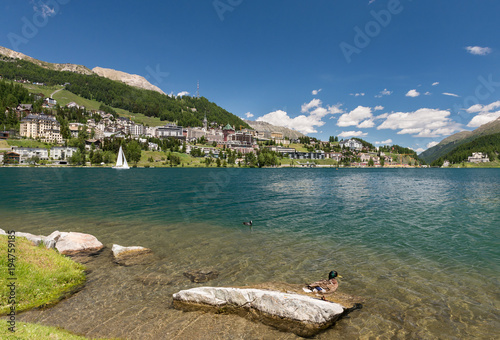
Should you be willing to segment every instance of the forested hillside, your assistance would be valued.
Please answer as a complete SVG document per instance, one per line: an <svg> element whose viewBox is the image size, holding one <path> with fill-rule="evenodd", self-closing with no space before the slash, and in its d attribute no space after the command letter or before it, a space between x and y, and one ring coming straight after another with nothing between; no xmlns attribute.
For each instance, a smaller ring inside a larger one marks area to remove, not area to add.
<svg viewBox="0 0 500 340"><path fill-rule="evenodd" d="M57 71L46 69L27 61L0 56L0 74L3 78L12 80L19 79L24 79L34 82L44 83L48 85L67 84L66 89L71 92L84 98L96 100L112 107L119 108L135 113L141 113L150 117L158 117L163 120L174 122L182 126L201 126L206 112L208 122L216 122L220 124L233 124L238 130L240 126L249 127L243 120L204 98L196 98L185 96L181 98L170 97L153 91L139 89L125 84L94 75L86 75L64 71Z"/></svg>
<svg viewBox="0 0 500 340"><path fill-rule="evenodd" d="M471 142L480 137L498 133L500 133L500 118L483 125L472 131L462 131L444 139L438 144L428 149L418 156L429 164L440 158L443 159L443 157L461 145Z"/></svg>
<svg viewBox="0 0 500 340"><path fill-rule="evenodd" d="M20 85L6 82L0 80L0 129L4 130L18 129L19 125L19 121L17 116L15 112L10 109L7 114L5 108L9 107L17 107L21 103L31 104L34 103L32 97L27 89Z"/></svg>
<svg viewBox="0 0 500 340"><path fill-rule="evenodd" d="M498 158L498 154L500 153L500 133L495 133L497 134L493 134L480 137L470 142L460 145L448 153L431 163L431 165L441 166L446 159L451 163L455 164L460 163L467 160L470 155L471 157L473 152L481 152L488 155L491 162Z"/></svg>
<svg viewBox="0 0 500 340"><path fill-rule="evenodd" d="M383 146L379 147L379 151L383 152L399 154L405 155L409 155L415 159L420 159L415 151L409 148L404 147L397 145L394 145L390 146Z"/></svg>

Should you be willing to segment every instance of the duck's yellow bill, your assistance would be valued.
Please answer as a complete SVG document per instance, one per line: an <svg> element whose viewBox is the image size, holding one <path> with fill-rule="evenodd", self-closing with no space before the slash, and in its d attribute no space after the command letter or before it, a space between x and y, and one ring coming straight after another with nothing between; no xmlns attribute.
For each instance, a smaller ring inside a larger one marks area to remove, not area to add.
<svg viewBox="0 0 500 340"><path fill-rule="evenodd" d="M339 278L344 278L340 275L336 276Z"/></svg>

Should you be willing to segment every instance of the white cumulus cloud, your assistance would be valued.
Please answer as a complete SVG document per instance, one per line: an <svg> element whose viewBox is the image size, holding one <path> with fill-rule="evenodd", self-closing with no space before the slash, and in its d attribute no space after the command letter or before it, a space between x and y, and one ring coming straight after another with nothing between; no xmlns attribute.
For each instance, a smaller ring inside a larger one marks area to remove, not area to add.
<svg viewBox="0 0 500 340"><path fill-rule="evenodd" d="M388 139L384 141L378 141L374 143L376 144L388 145L391 144L393 142L392 139Z"/></svg>
<svg viewBox="0 0 500 340"><path fill-rule="evenodd" d="M421 94L415 89L413 89L409 91L408 92L406 95L408 97L417 97Z"/></svg>
<svg viewBox="0 0 500 340"><path fill-rule="evenodd" d="M439 144L439 142L433 141L431 142L429 142L426 146L427 149L432 147L438 144Z"/></svg>
<svg viewBox="0 0 500 340"><path fill-rule="evenodd" d="M318 107L322 105L322 101L319 99L313 99L308 103L304 103L301 107L301 112L304 113L305 113L314 108Z"/></svg>
<svg viewBox="0 0 500 340"><path fill-rule="evenodd" d="M322 89L317 89L319 90L314 90L312 91L312 95L317 95L320 91L321 93Z"/></svg>
<svg viewBox="0 0 500 340"><path fill-rule="evenodd" d="M436 82L432 83L432 86L436 86L439 85L439 82Z"/></svg>
<svg viewBox="0 0 500 340"><path fill-rule="evenodd" d="M458 95L453 93L449 93L445 92L446 93L442 93L443 95L455 97L461 97Z"/></svg>
<svg viewBox="0 0 500 340"><path fill-rule="evenodd" d="M373 120L373 116L372 111L370 107L359 106L348 113L346 113L339 117L338 122L337 120L337 125L341 127L354 126L361 128L366 128L374 126Z"/></svg>
<svg viewBox="0 0 500 340"><path fill-rule="evenodd" d="M393 92L394 91L390 91L386 89L385 89L382 91L377 95L375 95L376 98L380 98L384 96L388 96L392 94Z"/></svg>
<svg viewBox="0 0 500 340"><path fill-rule="evenodd" d="M275 125L290 128L305 134L313 133L317 133L316 127L322 127L325 123L322 119L326 116L338 113L342 113L341 104L339 104L332 106L323 107L322 102L318 99L313 99L311 102L303 104L301 108L302 115L292 118L288 114L288 113L282 110L271 112L261 117L257 118L257 121L263 121Z"/></svg>
<svg viewBox="0 0 500 340"><path fill-rule="evenodd" d="M374 109L374 111L379 111L384 109L384 107L382 106L376 106Z"/></svg>
<svg viewBox="0 0 500 340"><path fill-rule="evenodd" d="M482 125L490 122L499 118L500 116L500 110L494 110L500 107L500 101L496 101L488 105L484 105L478 104L472 106L467 109L466 112L471 113L477 113L477 115L473 117L467 126L470 127L478 127Z"/></svg>
<svg viewBox="0 0 500 340"><path fill-rule="evenodd" d="M479 55L483 56L488 54L492 52L492 49L488 47L471 46L467 46L466 49L469 53L475 55Z"/></svg>
<svg viewBox="0 0 500 340"><path fill-rule="evenodd" d="M476 113L480 112L483 113L491 111L499 107L500 107L500 101L496 101L488 105L484 105L478 104L472 106L467 109L466 112L471 113Z"/></svg>
<svg viewBox="0 0 500 340"><path fill-rule="evenodd" d="M350 93L351 96L359 97L360 96L365 96L365 93Z"/></svg>
<svg viewBox="0 0 500 340"><path fill-rule="evenodd" d="M360 137L367 136L368 134L361 131L342 131L338 136L342 138L353 137Z"/></svg>
<svg viewBox="0 0 500 340"><path fill-rule="evenodd" d="M378 130L382 129L401 130L396 133L399 134L410 134L416 137L430 137L430 138L450 135L454 132L464 130L461 126L450 118L450 111L443 110L423 108L413 112L397 112L389 114L383 123L377 127Z"/></svg>
<svg viewBox="0 0 500 340"><path fill-rule="evenodd" d="M245 116L248 118L251 118L255 116L251 113L249 112L247 112L246 114L245 112Z"/></svg>
<svg viewBox="0 0 500 340"><path fill-rule="evenodd" d="M257 118L257 121L262 121L267 122L273 125L287 127L298 131L305 134L315 133L318 131L314 128L317 126L322 126L325 124L320 118L313 116L300 115L294 118L289 117L287 112L279 110L267 114L261 117Z"/></svg>
<svg viewBox="0 0 500 340"><path fill-rule="evenodd" d="M36 12L39 12L44 18L52 16L56 14L55 9L56 8L51 8L46 4L41 3L43 2L39 2L40 7L39 7L36 5L33 6L33 10Z"/></svg>
<svg viewBox="0 0 500 340"><path fill-rule="evenodd" d="M190 93L186 91L181 91L183 92L179 92L177 95L177 97L180 97L189 95Z"/></svg>

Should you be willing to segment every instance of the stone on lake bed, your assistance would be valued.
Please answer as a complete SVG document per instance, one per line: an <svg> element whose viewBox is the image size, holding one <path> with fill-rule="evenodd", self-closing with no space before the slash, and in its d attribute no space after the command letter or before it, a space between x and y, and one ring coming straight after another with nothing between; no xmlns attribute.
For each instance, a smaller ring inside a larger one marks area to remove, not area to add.
<svg viewBox="0 0 500 340"><path fill-rule="evenodd" d="M193 271L185 272L182 274L191 280L191 282L197 283L201 283L209 281L215 279L219 276L219 272L215 270L200 270L196 271Z"/></svg>
<svg viewBox="0 0 500 340"><path fill-rule="evenodd" d="M124 247L113 243L112 250L113 254L115 263L125 266L129 266L141 264L148 264L153 262L153 258L151 249L138 246Z"/></svg>
<svg viewBox="0 0 500 340"><path fill-rule="evenodd" d="M259 321L284 331L292 332L300 336L311 337L334 324L344 312L344 307L340 304L309 297L304 295L257 289L248 289L217 287L200 287L181 291L173 295L174 306L181 309L190 310L208 309L226 313L232 313L247 317L255 321Z"/></svg>
<svg viewBox="0 0 500 340"><path fill-rule="evenodd" d="M135 277L135 280L141 283L146 286L167 285L171 285L174 281L171 276L166 275L168 274L161 273L154 272L150 273L139 275Z"/></svg>

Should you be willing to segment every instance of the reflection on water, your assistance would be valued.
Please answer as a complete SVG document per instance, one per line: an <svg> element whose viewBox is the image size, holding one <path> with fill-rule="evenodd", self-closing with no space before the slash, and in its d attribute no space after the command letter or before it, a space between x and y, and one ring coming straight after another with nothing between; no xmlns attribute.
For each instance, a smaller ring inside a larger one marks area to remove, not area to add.
<svg viewBox="0 0 500 340"><path fill-rule="evenodd" d="M363 308L317 338L324 339L336 337L351 339L375 336L382 338L492 338L498 330L498 274L499 252L497 227L500 223L500 175L498 171L370 170L296 169L284 170L240 171L237 176L211 176L206 169L152 170L134 170L118 179L103 171L81 169L72 173L27 172L12 184L0 169L0 182L9 198L0 210L4 227L46 235L56 229L91 233L109 247L114 243L126 246L139 245L152 248L159 260L149 266L121 267L112 264L109 248L90 264L89 282L84 290L50 310L25 313L24 318L61 326L91 336L116 336L134 338L159 338L155 332L174 338L247 338L292 339L296 337L233 316L178 312L171 308L171 293L195 286L181 274L186 271L213 267L222 274L209 285L226 286L243 286L272 281L302 284L323 277L333 268L343 275L340 288L343 292L364 297L366 301ZM219 187L217 195L205 195L200 205L192 206L193 198L211 181ZM191 218L187 222L177 208L183 205ZM25 192L28 188L41 191L37 198ZM253 228L243 226L240 222L253 219ZM217 185L217 178L224 180L225 185ZM28 211L26 202L35 205Z"/></svg>

